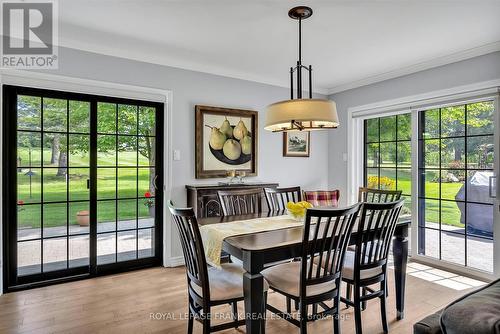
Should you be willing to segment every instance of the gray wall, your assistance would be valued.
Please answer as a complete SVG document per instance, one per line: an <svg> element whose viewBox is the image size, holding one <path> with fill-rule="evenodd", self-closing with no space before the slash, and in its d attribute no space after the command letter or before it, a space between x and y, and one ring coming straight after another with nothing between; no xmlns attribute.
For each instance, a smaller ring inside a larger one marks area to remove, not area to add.
<svg viewBox="0 0 500 334"><path fill-rule="evenodd" d="M352 107L429 92L491 80L500 79L500 51L490 54L446 65L385 81L330 95L329 98L336 101L341 125L337 130L329 132L329 180L328 178L329 188L335 188L341 190L341 203L346 204L346 196L342 196L347 193L347 162L342 161L342 154L347 151L347 139L350 134L347 133L347 110Z"/></svg>
<svg viewBox="0 0 500 334"><path fill-rule="evenodd" d="M348 108L354 106L488 80L500 78L500 52L448 65L329 96L337 102L341 126L336 130L325 132L312 132L311 158L282 158L282 136L264 131L263 126L265 118L264 109L269 103L288 98L288 89L284 88L141 62L64 48L60 48L59 69L48 73L72 77L104 81L169 90L173 91L173 142L172 147L181 151L181 161L173 161L172 199L181 206L185 204L185 184L217 182L219 180L195 180L194 175L194 105L199 104L259 110L259 153L258 176L251 181L278 181L282 186L299 185L306 189L314 189L337 188L341 190L341 201L345 203L347 163L342 160L342 153L347 151L347 130L345 125ZM171 246L173 256L180 256L181 252L174 229ZM283 76L287 75L287 69L283 67Z"/></svg>
<svg viewBox="0 0 500 334"><path fill-rule="evenodd" d="M266 105L289 97L289 89L224 77L179 69L69 49L61 48L59 58L59 70L48 73L74 77L170 90L173 92L173 113L172 118L173 140L173 149L181 150L181 161L173 161L172 199L180 205L185 205L186 199L185 185L196 183L213 183L220 180L196 180L194 176L195 161L194 150L194 124L195 120L194 105L201 104L257 110L259 114L258 176L247 181L274 181L283 186L299 185L306 189L323 189L327 187L328 171L328 134L324 132L314 132L311 136L311 158L282 158L282 135L263 130ZM172 256L181 256L181 250L174 232L172 247ZM287 67L283 66L283 76L287 75Z"/></svg>

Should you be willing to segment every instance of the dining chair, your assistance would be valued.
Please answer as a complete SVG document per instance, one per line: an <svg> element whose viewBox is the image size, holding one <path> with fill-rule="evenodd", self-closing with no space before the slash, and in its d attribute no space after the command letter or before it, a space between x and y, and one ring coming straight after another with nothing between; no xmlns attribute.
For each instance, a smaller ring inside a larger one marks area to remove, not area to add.
<svg viewBox="0 0 500 334"><path fill-rule="evenodd" d="M262 212L262 200L263 194L262 189L244 189L242 190L237 190L219 191L217 192L224 216L235 215L242 215Z"/></svg>
<svg viewBox="0 0 500 334"><path fill-rule="evenodd" d="M298 185L297 187L275 188L264 188L265 195L267 204L270 211L286 211L287 203L291 201L293 202L297 202L301 201L301 189ZM291 299L287 297L286 299L287 311L289 314L291 311ZM296 301L295 306L295 310L299 309L298 303Z"/></svg>
<svg viewBox="0 0 500 334"><path fill-rule="evenodd" d="M382 203L363 203L357 228L356 246L354 251L348 250L345 257L342 280L354 288L352 300L349 295L341 299L345 304L354 307L356 334L362 334L361 312L367 300L380 298L382 323L384 332L388 333L388 326L386 313L387 263L390 246L404 201L402 199L394 202ZM371 286L380 282L380 288L374 290Z"/></svg>
<svg viewBox="0 0 500 334"><path fill-rule="evenodd" d="M222 264L220 269L207 266L206 258L198 225L194 212L192 208L176 208L171 201L169 207L171 214L179 233L186 267L189 315L188 320L188 334L192 334L194 319L202 323L204 334L237 327L245 324L245 319L238 319L237 301L243 301L243 279L244 269L236 264ZM211 326L211 308L222 304L230 304L232 308L232 322ZM267 300L267 284L265 287L264 300Z"/></svg>
<svg viewBox="0 0 500 334"><path fill-rule="evenodd" d="M360 187L358 191L358 202L375 202L380 203L397 201L401 198L402 190L385 190L369 188L364 187Z"/></svg>
<svg viewBox="0 0 500 334"><path fill-rule="evenodd" d="M310 203L315 207L321 206L323 207L327 206L328 207L337 207L340 196L340 190L332 190L330 191L303 191L303 196L302 198L306 201Z"/></svg>
<svg viewBox="0 0 500 334"><path fill-rule="evenodd" d="M364 202L381 203L397 201L401 198L402 192L401 190L386 190L363 187L360 187L358 191L358 202ZM347 284L346 288L347 298L350 298L352 291L352 285ZM352 245L347 248L351 251L355 251L355 245ZM365 309L366 303L363 303L363 310ZM388 296L388 289L386 289L386 296Z"/></svg>
<svg viewBox="0 0 500 334"><path fill-rule="evenodd" d="M301 187L288 187L286 188L264 188L266 199L267 204L270 211L285 211L287 203L291 201L292 202L296 202L301 201Z"/></svg>
<svg viewBox="0 0 500 334"><path fill-rule="evenodd" d="M261 271L271 289L298 303L300 319L295 319L289 311L284 312L268 304L267 309L300 328L300 333L305 334L307 330L307 322L329 315L333 316L334 333L339 333L340 329L339 315L340 289L343 263L348 243L359 209L359 203L350 207L341 209L308 209L306 213L302 244L302 251L300 261L283 263ZM308 316L308 306L323 302L324 307L324 311ZM315 264L312 259L317 256L328 264L322 267ZM325 303L333 300L333 307L328 307Z"/></svg>

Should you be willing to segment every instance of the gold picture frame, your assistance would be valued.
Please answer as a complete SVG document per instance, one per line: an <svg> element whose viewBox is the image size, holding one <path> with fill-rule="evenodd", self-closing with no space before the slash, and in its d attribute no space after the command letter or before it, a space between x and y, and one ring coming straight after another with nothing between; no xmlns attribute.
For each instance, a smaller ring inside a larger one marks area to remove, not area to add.
<svg viewBox="0 0 500 334"><path fill-rule="evenodd" d="M258 138L258 115L257 111L199 105L195 105L195 176L197 179L226 177L229 171L233 171L245 172L246 176L257 176Z"/></svg>

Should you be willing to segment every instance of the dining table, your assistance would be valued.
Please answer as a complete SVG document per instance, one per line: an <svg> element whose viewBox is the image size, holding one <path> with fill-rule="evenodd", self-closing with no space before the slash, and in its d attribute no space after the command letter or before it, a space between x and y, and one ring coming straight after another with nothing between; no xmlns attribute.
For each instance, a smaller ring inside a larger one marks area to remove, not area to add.
<svg viewBox="0 0 500 334"><path fill-rule="evenodd" d="M222 250L231 256L240 260L245 271L243 278L243 284L245 315L246 333L256 334L263 332L264 320L266 307L264 299L264 279L261 272L267 265L278 262L300 257L303 238L303 226L297 226L231 236L223 239ZM408 238L411 221L408 217L401 217L397 224L392 245L395 283L395 292L397 315L398 321L404 318L404 312L405 292L408 251ZM210 224L235 223L246 220L269 217L273 217L287 214L283 211L271 211L259 213L243 215L225 216L198 218L198 223L201 227ZM350 238L349 245L356 245L357 232L355 227Z"/></svg>

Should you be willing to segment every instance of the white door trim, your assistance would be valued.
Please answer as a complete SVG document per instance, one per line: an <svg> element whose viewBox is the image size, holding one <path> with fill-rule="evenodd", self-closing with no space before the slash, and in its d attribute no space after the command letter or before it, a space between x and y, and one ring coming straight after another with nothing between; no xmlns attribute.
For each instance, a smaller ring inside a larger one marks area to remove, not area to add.
<svg viewBox="0 0 500 334"><path fill-rule="evenodd" d="M494 255L494 277L500 277L500 205L500 182L497 180L500 176L500 94L497 93L497 95L494 100L495 112L495 121L494 142L495 144L494 149L495 159L494 163L495 173L497 177L496 180L496 199L494 203L494 221L493 232L494 237L493 252L496 256Z"/></svg>
<svg viewBox="0 0 500 334"><path fill-rule="evenodd" d="M443 104L454 101L467 99L484 95L491 95L497 93L500 86L500 79L487 81L430 92L407 96L399 98L380 101L373 103L351 107L347 111L351 111L353 116L358 117L372 114L383 113L395 110L423 107L435 104Z"/></svg>
<svg viewBox="0 0 500 334"><path fill-rule="evenodd" d="M415 95L352 107L347 109L348 117L347 121L348 131L348 157L347 184L348 200L352 203L356 201L356 192L363 179L363 119L392 115L411 111L412 123L412 152L417 152L412 155L412 225L410 237L411 247L411 256L419 261L449 269L454 272L476 276L485 279L491 279L500 276L500 256L494 256L494 270L493 274L420 255L418 253L418 143L418 137L414 134L418 134L418 111L435 105L452 104L474 99L495 98L496 121L495 136L496 149L495 154L495 172L500 175L499 151L500 145L500 115L499 97L500 87L500 79L483 82ZM500 215L498 206L500 202L500 187L497 186L497 202L495 206L494 243L494 254L500 254Z"/></svg>

